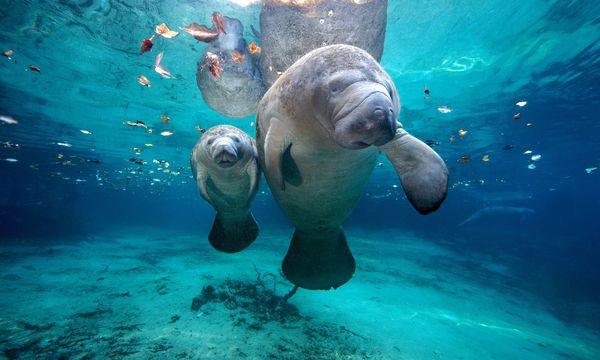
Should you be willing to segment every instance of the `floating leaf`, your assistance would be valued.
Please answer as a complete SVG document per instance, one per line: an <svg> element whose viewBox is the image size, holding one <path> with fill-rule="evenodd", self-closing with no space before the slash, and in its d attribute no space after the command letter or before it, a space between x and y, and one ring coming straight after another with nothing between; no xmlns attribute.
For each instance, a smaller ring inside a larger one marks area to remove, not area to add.
<svg viewBox="0 0 600 360"><path fill-rule="evenodd" d="M5 123L7 124L14 125L18 124L18 121L13 118L9 116L6 116L0 115L0 121Z"/></svg>
<svg viewBox="0 0 600 360"><path fill-rule="evenodd" d="M155 30L157 34L159 34L164 37L167 38L172 38L178 35L179 33L175 31L170 30L165 23L161 23L163 24L158 25Z"/></svg>
<svg viewBox="0 0 600 360"><path fill-rule="evenodd" d="M223 15L218 12L213 12L212 17L213 28L215 29L219 32L226 33L225 28L225 19Z"/></svg>
<svg viewBox="0 0 600 360"><path fill-rule="evenodd" d="M219 35L218 31L211 29L204 25L202 25L195 23L180 28L185 31L192 36L197 40L209 43L216 39Z"/></svg>
<svg viewBox="0 0 600 360"><path fill-rule="evenodd" d="M140 84L147 87L151 87L151 83L149 79L143 75L139 75L137 79L139 83Z"/></svg>
<svg viewBox="0 0 600 360"><path fill-rule="evenodd" d="M232 60L236 63L241 63L245 62L245 60L246 56L241 54L238 50L233 50L230 55Z"/></svg>
<svg viewBox="0 0 600 360"><path fill-rule="evenodd" d="M260 54L261 52L261 48L252 42L249 43L248 48L250 52L250 54L254 55L255 54Z"/></svg>
<svg viewBox="0 0 600 360"><path fill-rule="evenodd" d="M163 57L163 52L160 52L157 56L155 62L155 66L154 70L160 75L165 78L174 78L174 76L163 66L160 63Z"/></svg>
<svg viewBox="0 0 600 360"><path fill-rule="evenodd" d="M142 54L151 50L153 46L153 41L155 37L153 34L151 37L143 40L140 47L140 54Z"/></svg>
<svg viewBox="0 0 600 360"><path fill-rule="evenodd" d="M441 106L436 109L439 111L439 112L444 114L452 112L452 109L446 106Z"/></svg>

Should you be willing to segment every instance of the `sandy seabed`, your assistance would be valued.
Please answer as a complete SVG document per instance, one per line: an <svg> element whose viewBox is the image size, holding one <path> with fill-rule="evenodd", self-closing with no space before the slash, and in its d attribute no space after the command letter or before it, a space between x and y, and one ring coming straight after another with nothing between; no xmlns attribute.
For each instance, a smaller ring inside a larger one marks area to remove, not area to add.
<svg viewBox="0 0 600 360"><path fill-rule="evenodd" d="M110 236L94 236L73 245L35 246L3 245L0 250L0 358L19 359L322 359L600 359L600 335L592 330L566 325L545 311L527 291L497 284L511 283L511 269L484 258L473 259L412 236L391 231L365 234L346 230L357 264L354 279L339 289L330 291L311 291L300 289L286 301L284 297L293 287L278 271L292 232L263 233L249 249L237 254L221 254L211 248L204 234L185 235L164 233L159 229L123 229ZM476 261L478 270L466 265Z"/></svg>

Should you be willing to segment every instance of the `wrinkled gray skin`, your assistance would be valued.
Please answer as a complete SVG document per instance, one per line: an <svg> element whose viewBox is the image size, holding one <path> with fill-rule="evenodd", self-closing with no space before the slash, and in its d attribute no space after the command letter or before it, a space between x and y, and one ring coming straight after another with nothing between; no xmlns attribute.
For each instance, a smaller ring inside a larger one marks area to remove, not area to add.
<svg viewBox="0 0 600 360"><path fill-rule="evenodd" d="M260 162L273 195L296 229L282 267L285 276L296 285L309 289L327 289L339 287L350 279L355 269L355 263L341 226L358 202L380 152L384 151L396 170L409 200L420 213L426 214L437 209L447 194L447 170L443 161L429 146L408 134L397 120L400 109L398 94L391 79L374 58L361 49L346 45L333 45L312 51L293 64L271 87L260 102L257 113L257 143Z"/></svg>
<svg viewBox="0 0 600 360"><path fill-rule="evenodd" d="M246 43L243 37L243 26L239 20L224 16L226 33L220 33L218 38L207 46L204 55L208 51L218 55L223 68L221 78L215 77L211 74L205 56L199 60L196 76L198 86L206 103L214 110L228 117L245 117L255 113L257 105L265 91L257 59L249 54ZM247 57L243 63L235 63L231 58L231 53L236 50Z"/></svg>
<svg viewBox="0 0 600 360"><path fill-rule="evenodd" d="M193 149L190 162L192 169L200 194L217 212L209 237L209 241L217 250L230 253L241 251L251 244L258 235L258 227L250 210L250 204L256 193L261 173L259 172L256 146L254 140L241 130L235 127L226 125L219 125L211 128L205 132Z"/></svg>
<svg viewBox="0 0 600 360"><path fill-rule="evenodd" d="M384 41L387 17L387 0L375 0L362 4L354 4L348 0L342 1L327 0L314 8L288 5L282 5L275 0L271 0L266 2L261 11L260 18L260 45L262 49L260 64L264 81L268 87L277 79L277 71L283 72L296 61L311 50L327 45L338 44L348 44L364 49L379 61L383 52Z"/></svg>

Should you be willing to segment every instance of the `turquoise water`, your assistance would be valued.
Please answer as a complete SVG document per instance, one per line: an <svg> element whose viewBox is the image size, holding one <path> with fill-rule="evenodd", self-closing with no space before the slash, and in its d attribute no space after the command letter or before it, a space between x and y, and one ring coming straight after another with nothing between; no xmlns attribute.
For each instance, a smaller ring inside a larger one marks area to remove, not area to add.
<svg viewBox="0 0 600 360"><path fill-rule="evenodd" d="M262 233L247 251L232 255L215 252L206 242L215 211L199 197L189 166L190 152L201 134L195 129L230 123L255 136L255 116L230 119L207 106L196 84L197 63L206 47L178 28L194 22L209 25L214 10L243 22L245 41L258 43L260 4L241 6L232 1L0 1L0 51L14 50L10 56L0 56L0 115L19 121L16 125L0 120L0 279L3 291L0 314L0 350L5 358L158 358L405 359L558 358L593 359L599 357L600 303L600 224L600 136L598 84L600 80L600 4L593 1L388 2L382 67L391 75L402 101L400 120L410 133L429 142L445 161L450 172L448 197L437 212L423 218L407 202L394 169L384 156L374 170L361 201L344 226L358 266L353 280L333 292L301 290L287 301L298 309L259 307L293 288L278 271L293 230L262 180L252 208ZM226 302L212 301L193 312L189 306L207 285L232 293L253 306L230 309ZM151 52L140 55L140 44L163 22L180 34L171 39L157 38ZM155 56L163 50L163 64L176 78L163 79L153 70ZM241 281L261 294L236 292L226 281ZM142 120L153 132L123 124ZM136 78L143 73L153 86L142 87ZM274 321L265 312L287 319ZM267 286L257 283L257 270Z"/></svg>

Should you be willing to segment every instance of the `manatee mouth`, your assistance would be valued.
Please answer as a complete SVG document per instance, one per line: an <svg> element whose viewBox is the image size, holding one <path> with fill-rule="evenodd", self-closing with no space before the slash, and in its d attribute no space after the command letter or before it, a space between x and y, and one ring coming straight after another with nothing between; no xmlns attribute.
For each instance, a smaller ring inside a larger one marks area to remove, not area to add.
<svg viewBox="0 0 600 360"><path fill-rule="evenodd" d="M227 168L231 167L236 164L239 159L237 149L230 139L225 139L221 140L217 140L214 144L213 160L219 167L223 168Z"/></svg>
<svg viewBox="0 0 600 360"><path fill-rule="evenodd" d="M356 149L365 148L371 146L372 144L361 141L358 141L353 143L353 148L358 148Z"/></svg>
<svg viewBox="0 0 600 360"><path fill-rule="evenodd" d="M335 124L333 139L341 146L350 149L362 149L371 146L380 146L392 139L396 130L396 112L393 104L388 94L376 91L369 94L369 95L349 106L350 111L343 111L343 116L341 116Z"/></svg>
<svg viewBox="0 0 600 360"><path fill-rule="evenodd" d="M217 154L214 159L218 166L222 168L228 168L234 165L237 161L237 155L234 153L224 150Z"/></svg>

